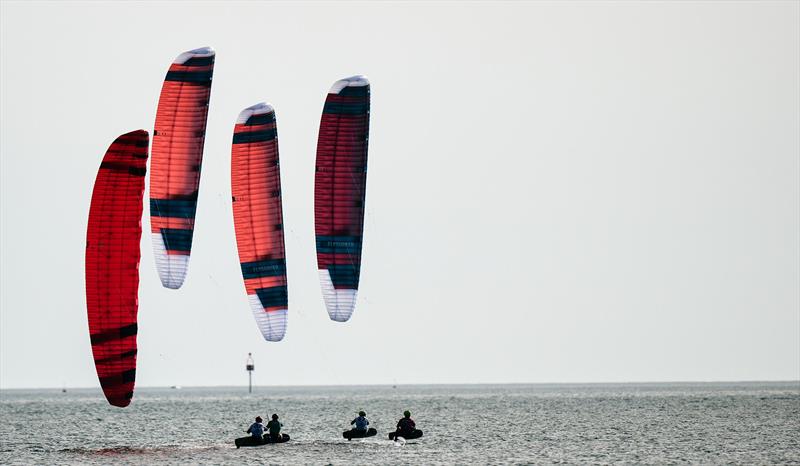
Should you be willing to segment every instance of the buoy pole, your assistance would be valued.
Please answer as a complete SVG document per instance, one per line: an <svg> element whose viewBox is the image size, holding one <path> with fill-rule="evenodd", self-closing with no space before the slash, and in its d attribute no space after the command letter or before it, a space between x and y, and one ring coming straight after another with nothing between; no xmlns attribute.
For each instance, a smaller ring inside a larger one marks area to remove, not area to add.
<svg viewBox="0 0 800 466"><path fill-rule="evenodd" d="M248 386L248 393L252 393L252 373L254 370L254 362L251 353L248 353L248 356L246 365L246 369L248 372L249 381Z"/></svg>

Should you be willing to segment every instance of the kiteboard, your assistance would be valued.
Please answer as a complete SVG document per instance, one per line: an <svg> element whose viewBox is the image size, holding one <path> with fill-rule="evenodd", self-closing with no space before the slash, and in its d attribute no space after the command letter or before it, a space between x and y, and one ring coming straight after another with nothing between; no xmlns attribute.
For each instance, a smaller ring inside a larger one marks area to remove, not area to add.
<svg viewBox="0 0 800 466"><path fill-rule="evenodd" d="M343 432L343 437L349 440L353 438L362 438L375 436L377 434L377 430L374 428L370 428L365 431L361 430L361 431L354 429L349 430Z"/></svg>
<svg viewBox="0 0 800 466"><path fill-rule="evenodd" d="M412 432L401 435L397 435L397 432L389 432L389 440L395 440L396 437L401 437L407 440L415 439L419 438L423 436L423 431L416 429Z"/></svg>
<svg viewBox="0 0 800 466"><path fill-rule="evenodd" d="M272 439L269 435L265 435L262 439L253 436L243 437L235 439L235 444L237 448L244 447L251 447L258 446L275 443L284 443L290 441L290 436L287 434L281 434L281 439L276 441Z"/></svg>

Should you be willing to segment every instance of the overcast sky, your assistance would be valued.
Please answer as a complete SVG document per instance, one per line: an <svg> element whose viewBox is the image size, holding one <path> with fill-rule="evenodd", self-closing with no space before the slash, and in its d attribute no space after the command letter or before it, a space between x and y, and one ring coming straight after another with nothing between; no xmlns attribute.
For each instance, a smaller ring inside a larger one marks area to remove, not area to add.
<svg viewBox="0 0 800 466"><path fill-rule="evenodd" d="M381 3L40 3L3 1L0 13L0 160L1 188L0 387L97 387L86 320L83 265L87 217L93 183L104 152L117 135L140 128L152 132L159 92L168 66L182 51L209 45L217 51L193 249L187 281L180 291L161 288L151 249L147 208L143 220L137 382L139 386L243 384L246 353L256 356L256 384L579 382L800 379L800 2ZM371 132L361 292L353 318L346 324L331 322L325 312L316 271L313 222L314 158L320 114L327 90L335 80L365 73L372 82ZM264 342L253 320L239 270L230 199L230 145L234 123L240 110L261 100L277 109L289 279L289 328L283 343Z"/></svg>

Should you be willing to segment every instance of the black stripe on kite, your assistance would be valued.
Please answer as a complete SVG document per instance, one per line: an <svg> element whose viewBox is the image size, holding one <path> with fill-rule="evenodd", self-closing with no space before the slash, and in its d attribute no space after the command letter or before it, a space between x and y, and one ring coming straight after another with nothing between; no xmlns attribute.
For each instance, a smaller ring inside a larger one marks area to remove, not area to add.
<svg viewBox="0 0 800 466"><path fill-rule="evenodd" d="M235 133L233 137L233 144L238 144L260 142L269 141L275 139L277 135L276 128L269 129L260 131L246 132Z"/></svg>
<svg viewBox="0 0 800 466"><path fill-rule="evenodd" d="M197 67L213 65L215 56L209 56L207 57L192 57L182 64L184 66L195 66Z"/></svg>
<svg viewBox="0 0 800 466"><path fill-rule="evenodd" d="M209 70L210 71L168 71L164 81L171 81L192 83L201 84L209 86L211 85L213 71Z"/></svg>
<svg viewBox="0 0 800 466"><path fill-rule="evenodd" d="M195 218L197 203L196 199L158 199L150 198L150 208L151 216L159 217L182 218Z"/></svg>
<svg viewBox="0 0 800 466"><path fill-rule="evenodd" d="M133 357L137 355L137 350L135 349L133 350L127 351L120 354L109 356L103 358L95 359L95 364L104 364L118 361L122 359Z"/></svg>
<svg viewBox="0 0 800 466"><path fill-rule="evenodd" d="M360 115L365 114L369 111L369 103L356 102L352 103L334 102L326 102L323 109L324 114Z"/></svg>
<svg viewBox="0 0 800 466"><path fill-rule="evenodd" d="M166 249L174 251L189 251L191 250L193 235L193 231L194 230L161 228L160 231Z"/></svg>
<svg viewBox="0 0 800 466"><path fill-rule="evenodd" d="M137 322L129 325L117 328L107 330L103 332L90 335L90 340L92 345L96 345L102 343L119 339L138 334L138 327Z"/></svg>
<svg viewBox="0 0 800 466"><path fill-rule="evenodd" d="M342 96L354 97L363 96L367 96L370 92L370 86L347 86L340 91L337 95Z"/></svg>
<svg viewBox="0 0 800 466"><path fill-rule="evenodd" d="M248 279L264 277L281 276L286 274L286 270L285 259L268 259L266 260L242 263L240 264L244 280Z"/></svg>
<svg viewBox="0 0 800 466"><path fill-rule="evenodd" d="M251 115L245 123L245 126L252 126L271 123L275 121L275 116L274 112L270 111L270 112L263 114Z"/></svg>
<svg viewBox="0 0 800 466"><path fill-rule="evenodd" d="M261 288L255 290L258 297L263 307L267 307L288 306L288 292L286 286L278 286L276 287Z"/></svg>

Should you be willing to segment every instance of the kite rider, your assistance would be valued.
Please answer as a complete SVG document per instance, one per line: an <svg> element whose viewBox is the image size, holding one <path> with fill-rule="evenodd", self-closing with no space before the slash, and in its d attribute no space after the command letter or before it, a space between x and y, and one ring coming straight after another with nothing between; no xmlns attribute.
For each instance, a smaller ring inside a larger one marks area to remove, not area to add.
<svg viewBox="0 0 800 466"><path fill-rule="evenodd" d="M281 436L280 432L283 425L282 423L278 421L278 414L272 414L272 420L267 423L266 427L269 431L269 434L273 442L277 442L281 440Z"/></svg>
<svg viewBox="0 0 800 466"><path fill-rule="evenodd" d="M263 439L264 427L262 418L259 416L255 418L255 422L250 426L246 432L250 434L253 438L257 438L259 441Z"/></svg>
<svg viewBox="0 0 800 466"><path fill-rule="evenodd" d="M368 428L369 422L366 417L365 418L366 414L363 410L358 412L359 416L352 420L350 424L356 426L352 429L360 433L366 432Z"/></svg>
<svg viewBox="0 0 800 466"><path fill-rule="evenodd" d="M398 421L397 425L396 436L407 437L412 436L416 430L416 426L414 421L410 417L410 411L406 410L404 413L404 417Z"/></svg>

